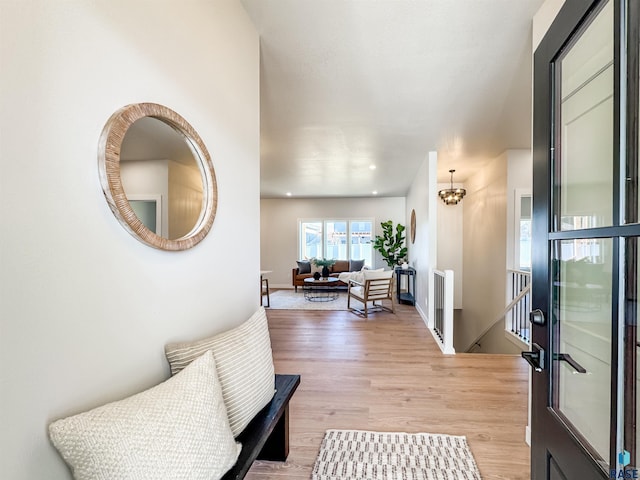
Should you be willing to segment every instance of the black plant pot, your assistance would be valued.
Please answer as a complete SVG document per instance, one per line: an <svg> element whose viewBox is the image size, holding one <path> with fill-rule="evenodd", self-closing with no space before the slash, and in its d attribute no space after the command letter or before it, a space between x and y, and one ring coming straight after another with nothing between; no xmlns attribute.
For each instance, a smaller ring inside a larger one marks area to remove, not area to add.
<svg viewBox="0 0 640 480"><path fill-rule="evenodd" d="M322 271L322 277L324 278L328 278L330 273L329 270L330 269L326 266L323 266Z"/></svg>

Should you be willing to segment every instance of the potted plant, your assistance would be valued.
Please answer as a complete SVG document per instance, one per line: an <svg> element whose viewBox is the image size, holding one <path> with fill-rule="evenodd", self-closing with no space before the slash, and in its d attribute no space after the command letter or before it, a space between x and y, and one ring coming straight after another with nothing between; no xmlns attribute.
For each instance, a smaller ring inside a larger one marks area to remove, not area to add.
<svg viewBox="0 0 640 480"><path fill-rule="evenodd" d="M405 227L401 224L397 224L394 231L393 222L390 220L386 222L381 222L383 232L383 236L376 236L374 241L373 248L380 252L389 267L393 268L401 262L407 256L407 249L404 245L405 241L405 234L404 236Z"/></svg>
<svg viewBox="0 0 640 480"><path fill-rule="evenodd" d="M323 258L321 259L316 258L312 259L312 264L313 262L315 266L322 267L322 277L325 278L329 277L329 268L327 267L330 267L334 265L336 261L333 259L329 259Z"/></svg>

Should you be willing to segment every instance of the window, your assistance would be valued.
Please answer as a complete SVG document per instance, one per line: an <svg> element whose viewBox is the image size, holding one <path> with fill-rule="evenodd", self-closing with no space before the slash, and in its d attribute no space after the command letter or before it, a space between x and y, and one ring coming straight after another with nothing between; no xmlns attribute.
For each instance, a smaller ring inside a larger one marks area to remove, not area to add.
<svg viewBox="0 0 640 480"><path fill-rule="evenodd" d="M300 258L307 258L322 257L322 222L301 222L300 227L301 253Z"/></svg>
<svg viewBox="0 0 640 480"><path fill-rule="evenodd" d="M312 258L316 257L340 260L365 260L365 265L373 266L373 256L372 239L373 219L343 219L339 220L331 219L315 220L300 220L299 225L299 246L300 258Z"/></svg>
<svg viewBox="0 0 640 480"><path fill-rule="evenodd" d="M532 211L532 197L530 192L516 191L516 195L515 226L516 230L515 235L515 260L514 265L516 270L527 271L531 271L531 233Z"/></svg>

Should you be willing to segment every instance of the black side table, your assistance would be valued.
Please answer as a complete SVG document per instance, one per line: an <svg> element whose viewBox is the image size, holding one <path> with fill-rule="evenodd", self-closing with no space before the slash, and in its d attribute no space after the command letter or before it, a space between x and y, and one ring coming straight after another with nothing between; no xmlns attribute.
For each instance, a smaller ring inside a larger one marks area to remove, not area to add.
<svg viewBox="0 0 640 480"><path fill-rule="evenodd" d="M416 270L411 267L404 269L401 267L396 267L395 272L397 285L396 286L397 299L398 303L413 305L415 305L415 282ZM407 275L407 292L401 292L401 277Z"/></svg>

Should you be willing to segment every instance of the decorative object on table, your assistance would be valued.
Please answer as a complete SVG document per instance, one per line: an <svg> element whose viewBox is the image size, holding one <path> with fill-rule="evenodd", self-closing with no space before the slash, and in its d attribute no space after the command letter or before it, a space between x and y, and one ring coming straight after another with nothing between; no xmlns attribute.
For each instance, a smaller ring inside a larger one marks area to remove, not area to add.
<svg viewBox="0 0 640 480"><path fill-rule="evenodd" d="M321 277L321 276L320 272L315 272L313 275L313 277L316 281L320 279Z"/></svg>
<svg viewBox="0 0 640 480"><path fill-rule="evenodd" d="M416 229L416 216L415 209L412 209L410 220L410 235L411 243L413 244L415 243Z"/></svg>
<svg viewBox="0 0 640 480"><path fill-rule="evenodd" d="M405 241L405 234L404 236L405 227L401 224L397 224L394 231L393 222L390 220L386 222L381 222L383 232L382 236L377 235L374 241L373 248L380 252L389 267L393 268L400 263L400 261L406 257L407 253L407 249L404 245Z"/></svg>
<svg viewBox="0 0 640 480"><path fill-rule="evenodd" d="M330 274L329 267L333 266L336 262L336 260L323 258L321 259L315 258L311 261L318 267L322 267L322 277L325 278L329 277Z"/></svg>
<svg viewBox="0 0 640 480"><path fill-rule="evenodd" d="M466 190L462 188L453 189L453 174L456 170L453 169L449 170L451 176L451 181L449 189L444 189L439 191L439 196L446 205L455 205L461 201L466 194Z"/></svg>
<svg viewBox="0 0 640 480"><path fill-rule="evenodd" d="M409 265L407 261L406 260L402 262L401 267L404 271L405 270L409 268Z"/></svg>
<svg viewBox="0 0 640 480"><path fill-rule="evenodd" d="M407 478L407 473L411 472L411 478L434 480L444 478L461 478L473 480L481 480L480 473L464 436L420 433L416 434L349 430L326 430L312 473L312 480L326 480L336 478L335 472L340 472L340 478L346 480L382 478L396 479Z"/></svg>

